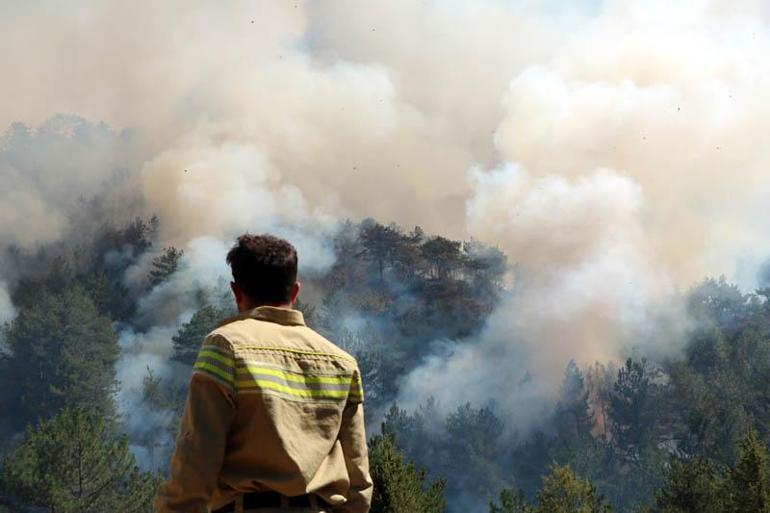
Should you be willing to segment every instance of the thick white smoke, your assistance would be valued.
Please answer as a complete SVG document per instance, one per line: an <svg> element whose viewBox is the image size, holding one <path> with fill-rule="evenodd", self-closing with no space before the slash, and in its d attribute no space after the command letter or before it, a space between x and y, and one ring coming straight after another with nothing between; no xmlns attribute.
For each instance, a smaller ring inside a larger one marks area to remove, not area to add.
<svg viewBox="0 0 770 513"><path fill-rule="evenodd" d="M116 378L120 384L116 398L117 407L122 414L123 427L130 437L132 450L144 468L153 469L162 468L167 462L168 455L173 446L173 437L167 428L177 414L172 410L160 408L146 398L145 380L151 377L159 382L165 389L183 387L187 378L183 365L172 361L173 347L171 339L179 325L155 327L144 333L135 333L130 330L122 331L119 339L122 355L116 367ZM189 317L180 317L179 322L188 321Z"/></svg>
<svg viewBox="0 0 770 513"><path fill-rule="evenodd" d="M607 2L597 15L577 26L546 60L516 73L503 99L503 116L494 137L499 156L510 163L487 171L473 169L466 213L469 234L498 244L517 265L519 280L511 297L493 314L479 339L449 349L444 357L433 357L406 379L400 400L412 406L434 395L446 409L466 401L485 401L490 391L523 430L539 420L532 408L556 391L565 365L572 357L582 364L627 356L633 351L655 356L671 354L687 325L676 291L709 274L724 273L745 287L756 286L758 267L770 251L766 236L770 153L758 138L766 129L770 68L759 56L770 48L766 10L750 3L729 9L718 2L689 2L676 6L661 3Z"/></svg>
<svg viewBox="0 0 770 513"><path fill-rule="evenodd" d="M686 324L671 281L653 262L644 244L643 191L631 178L603 168L574 179L558 175L535 177L520 166L510 165L487 172L475 171L472 176L475 193L468 203L468 229L487 240L500 240L517 264L513 291L492 315L477 340L443 345L439 353L407 377L398 402L412 408L433 396L440 408L451 409L467 401L481 405L492 396L513 422L510 427L524 432L542 420L559 386L567 361L574 358L582 364L612 360L631 353L640 346L644 356L669 356L679 348L673 343L681 338Z"/></svg>
<svg viewBox="0 0 770 513"><path fill-rule="evenodd" d="M189 252L177 277L145 298L142 312L167 327L189 312L185 299L165 311L166 298L182 297L198 277L196 261L221 262L226 244L240 231L277 231L297 241L308 270L324 270L333 258L325 242L340 218L370 216L456 237L475 237L499 246L518 267L514 290L477 340L438 354L403 382L402 400L414 405L433 393L453 402L494 395L513 410L553 391L567 359L618 358L638 344L647 352L669 352L680 326L675 291L708 274L724 274L746 287L754 286L758 267L770 252L769 146L763 141L770 115L769 10L762 1L687 0L682 2L616 0L575 2L566 7L547 0L519 2L334 2L237 2L227 5L173 1L151 6L120 1L52 4L5 2L0 20L0 67L11 71L0 82L0 125L21 121L39 128L19 139L11 128L0 150L0 247L18 243L28 249L71 233L79 197L108 196L125 211L161 214L161 241ZM58 112L70 112L115 128L91 130L78 150L43 135L56 130ZM128 279L144 280L150 259L136 268Z"/></svg>
<svg viewBox="0 0 770 513"><path fill-rule="evenodd" d="M77 234L85 202L99 198L105 203L120 205L126 210L140 197L136 190L127 183L126 171L141 163L142 153L139 144L129 131L115 131L104 125L90 123L78 117L60 115L51 118L33 129L18 123L3 129L0 141L0 247L15 245L25 249L36 249L40 244L54 242Z"/></svg>

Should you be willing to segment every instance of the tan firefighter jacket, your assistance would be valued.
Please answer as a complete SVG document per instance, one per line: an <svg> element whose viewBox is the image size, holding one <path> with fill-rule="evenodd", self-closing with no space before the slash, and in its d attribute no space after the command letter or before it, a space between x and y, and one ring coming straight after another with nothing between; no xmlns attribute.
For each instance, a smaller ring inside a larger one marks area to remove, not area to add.
<svg viewBox="0 0 770 513"><path fill-rule="evenodd" d="M369 472L363 410L363 394L358 366L352 357L305 325L302 313L295 310L272 307L260 307L226 321L205 338L195 364L176 448L171 461L169 480L161 486L154 503L158 513L203 513L226 505L245 492L271 490L287 496L316 494L334 506L334 513L367 513L371 500L372 484Z"/></svg>

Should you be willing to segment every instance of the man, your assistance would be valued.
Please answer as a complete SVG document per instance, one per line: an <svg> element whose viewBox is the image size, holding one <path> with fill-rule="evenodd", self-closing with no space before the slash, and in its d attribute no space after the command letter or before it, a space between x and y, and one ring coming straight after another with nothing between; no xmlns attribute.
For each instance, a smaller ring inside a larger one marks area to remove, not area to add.
<svg viewBox="0 0 770 513"><path fill-rule="evenodd" d="M242 235L226 257L234 278L231 286L240 315L227 320L205 338L193 370L186 405L170 469L170 479L161 487L154 504L158 513L240 513L249 512L366 513L371 505L372 483L369 473L363 410L363 394L358 366L353 358L304 324L302 312L292 309L300 289L297 279L297 252L287 241L268 235Z"/></svg>

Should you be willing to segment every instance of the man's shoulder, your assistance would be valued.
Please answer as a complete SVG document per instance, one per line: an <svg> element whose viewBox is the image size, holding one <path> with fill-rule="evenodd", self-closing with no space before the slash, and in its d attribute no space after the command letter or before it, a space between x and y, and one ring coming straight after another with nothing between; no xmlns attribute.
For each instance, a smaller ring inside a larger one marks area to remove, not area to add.
<svg viewBox="0 0 770 513"><path fill-rule="evenodd" d="M309 327L304 325L288 326L253 318L236 318L222 323L219 327L210 332L206 339L214 342L218 345L226 345L230 349L236 352L242 349L254 348L284 350L291 352L323 355L350 362L357 366L356 358L344 350L321 334Z"/></svg>
<svg viewBox="0 0 770 513"><path fill-rule="evenodd" d="M335 355L340 358L349 360L354 363L356 362L355 358L336 344L310 327L305 326L303 327L314 345L318 348L320 352L324 352Z"/></svg>

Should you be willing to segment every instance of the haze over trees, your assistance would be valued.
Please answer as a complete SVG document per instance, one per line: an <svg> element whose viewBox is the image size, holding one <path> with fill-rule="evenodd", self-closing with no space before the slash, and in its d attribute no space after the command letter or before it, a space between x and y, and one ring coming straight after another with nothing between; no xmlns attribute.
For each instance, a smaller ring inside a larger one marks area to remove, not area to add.
<svg viewBox="0 0 770 513"><path fill-rule="evenodd" d="M767 449L770 431L770 289L745 293L722 278L704 280L684 295L693 327L681 342L682 351L663 360L639 355L621 362L566 363L560 392L542 407L549 415L528 432L517 432L517 421L493 401L463 404L447 414L432 399L411 410L397 404L400 381L434 352L434 341L470 343L508 292L504 285L512 264L501 251L475 241L458 241L412 229L367 220L343 225L333 241L336 261L326 274L302 278L307 292L300 306L310 324L357 356L363 373L372 433L371 456L376 489L373 511L398 513L475 511L495 513L706 512L770 511L770 472ZM1 506L8 511L146 511L158 476L147 466L143 451L157 451L152 460L166 461L168 446L150 447L149 435L126 437L132 421L114 393L121 388L116 370L127 352L126 337L150 336L154 327L141 312L145 299L182 273L185 255L178 248L157 246L157 229L163 219L151 218L102 225L85 244L55 243L31 254L13 247L4 258L19 271L11 292L18 315L2 329L0 360ZM171 376L141 363L141 405L158 419L175 419L183 404L185 380L202 337L233 310L219 290L192 293L193 307L164 341ZM174 439L177 422L166 420L157 436Z"/></svg>

